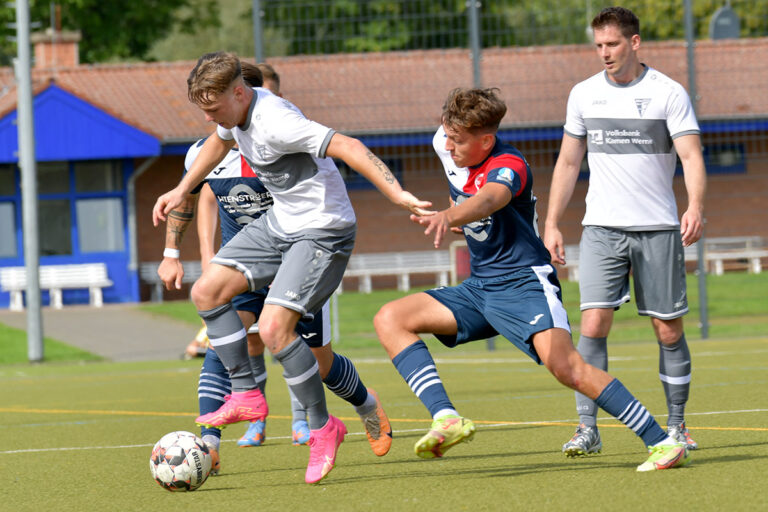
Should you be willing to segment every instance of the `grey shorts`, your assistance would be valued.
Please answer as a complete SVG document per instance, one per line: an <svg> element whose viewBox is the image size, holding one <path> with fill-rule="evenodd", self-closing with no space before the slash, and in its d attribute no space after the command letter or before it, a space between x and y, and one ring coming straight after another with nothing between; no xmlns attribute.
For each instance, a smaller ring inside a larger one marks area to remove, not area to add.
<svg viewBox="0 0 768 512"><path fill-rule="evenodd" d="M272 283L264 303L278 305L300 312L305 319L311 319L338 287L341 281L354 245L356 227L335 231L307 231L288 238L278 235L267 226L267 215L263 215L246 226L221 249L211 261L218 264L232 267L243 273L248 283L250 291L255 291Z"/></svg>
<svg viewBox="0 0 768 512"><path fill-rule="evenodd" d="M649 231L627 231L595 226L584 226L580 246L579 267L580 309L610 308L618 309L621 304L630 301L629 275L632 271L638 314L666 320L681 317L688 312L686 289L684 254L679 230Z"/></svg>

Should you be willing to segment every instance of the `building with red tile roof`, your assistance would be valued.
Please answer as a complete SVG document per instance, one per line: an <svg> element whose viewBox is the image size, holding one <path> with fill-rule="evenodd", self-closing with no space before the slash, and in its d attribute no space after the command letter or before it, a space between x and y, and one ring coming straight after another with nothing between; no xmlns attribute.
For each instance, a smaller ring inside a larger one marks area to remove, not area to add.
<svg viewBox="0 0 768 512"><path fill-rule="evenodd" d="M151 227L150 211L156 197L179 181L187 146L215 129L186 97L186 79L195 62L78 65L75 35L45 36L35 38L36 65L32 71L38 161L46 173L66 167L73 183L88 173L82 170L90 160L109 162L104 169L121 168L123 184L104 192L104 199L120 199L127 237L114 252L116 257L80 251L78 230L84 230L76 207L71 205L70 224L73 235L68 247L42 255L41 263L108 258L112 279L125 281L118 291L104 293L107 301L135 300L148 294L139 283L136 269L140 262L160 260L164 231ZM472 86L472 58L466 48L382 53L283 57L268 60L280 72L283 95L299 106L308 117L344 133L360 137L394 169L407 188L423 198L442 204L447 196L437 161L431 153L431 136L437 126L443 100L453 87ZM758 213L768 193L768 97L762 85L768 75L768 38L696 42L695 50L697 109L710 159L710 170L726 169L711 176L707 214L709 235L758 234L768 239L768 223ZM500 133L526 153L536 174L540 214L545 212L549 180L562 133L566 100L573 85L602 69L591 46L585 45L484 49L479 67L483 86L498 87L509 108ZM359 216L357 252L429 249L419 229L377 192L350 180L350 194ZM5 228L15 232L15 251L0 252L0 266L22 265L19 190L14 123L17 93L12 69L3 68L0 77L0 176L16 176L12 187L0 190L0 214L5 200L15 214L13 224ZM684 42L643 42L641 59L688 87L688 69ZM586 183L579 182L568 212L565 230L569 243L578 240ZM65 199L75 205L94 198L74 186L60 197L51 194L50 201ZM196 259L196 237L190 232L182 257ZM682 178L674 183L682 207L686 203ZM728 158L738 160L735 166L727 166ZM69 300L81 300L74 291Z"/></svg>

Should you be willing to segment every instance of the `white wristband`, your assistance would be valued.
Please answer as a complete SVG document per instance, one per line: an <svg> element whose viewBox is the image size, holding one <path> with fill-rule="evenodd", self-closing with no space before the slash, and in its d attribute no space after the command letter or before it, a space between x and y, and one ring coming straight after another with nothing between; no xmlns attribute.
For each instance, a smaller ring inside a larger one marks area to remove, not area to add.
<svg viewBox="0 0 768 512"><path fill-rule="evenodd" d="M167 248L165 248L163 252L163 257L174 258L179 259L180 255L180 253L179 249Z"/></svg>

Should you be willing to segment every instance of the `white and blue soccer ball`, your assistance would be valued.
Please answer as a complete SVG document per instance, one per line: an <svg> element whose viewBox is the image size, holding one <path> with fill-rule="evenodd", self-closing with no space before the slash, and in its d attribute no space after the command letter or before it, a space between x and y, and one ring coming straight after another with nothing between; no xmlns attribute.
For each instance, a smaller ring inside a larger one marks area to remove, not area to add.
<svg viewBox="0 0 768 512"><path fill-rule="evenodd" d="M212 464L212 458L207 447L201 438L192 433L184 431L177 431L166 434L157 442L153 448L150 460L150 469L153 477L158 484L169 491L193 491L200 487L209 476Z"/></svg>

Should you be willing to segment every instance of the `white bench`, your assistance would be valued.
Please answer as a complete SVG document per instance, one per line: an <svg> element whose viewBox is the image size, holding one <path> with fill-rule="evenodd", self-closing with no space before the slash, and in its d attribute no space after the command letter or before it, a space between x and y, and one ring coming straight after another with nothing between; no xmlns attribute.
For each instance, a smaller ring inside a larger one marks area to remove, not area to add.
<svg viewBox="0 0 768 512"><path fill-rule="evenodd" d="M723 275L727 262L732 262L752 273L760 273L762 269L762 259L768 258L768 248L764 248L762 236L736 236L734 237L713 237L704 239L704 260L708 267L708 271L716 275ZM579 267L579 245L567 245L565 247L567 264L563 266L568 270L568 281L578 281ZM685 261L698 261L698 250L697 243L684 248L684 255Z"/></svg>
<svg viewBox="0 0 768 512"><path fill-rule="evenodd" d="M764 245L763 237L757 236L739 236L735 237L718 237L705 240L705 261L712 265L710 272L716 275L723 275L727 262L731 262L731 266L740 268L752 273L760 273L762 269L762 258L768 258L768 249Z"/></svg>
<svg viewBox="0 0 768 512"><path fill-rule="evenodd" d="M161 262L155 261L145 262L140 264L139 269L140 279L151 286L151 298L152 302L163 302L163 296L165 285L156 272ZM183 261L184 275L181 283L192 284L202 275L202 265L197 259L193 261Z"/></svg>
<svg viewBox="0 0 768 512"><path fill-rule="evenodd" d="M353 254L349 261L344 277L359 277L359 291L363 293L370 293L372 289L371 278L375 276L397 276L398 290L407 292L410 288L410 274L431 273L438 275L436 281L437 286L448 286L448 276L451 271L451 264L449 251L434 251L421 251Z"/></svg>
<svg viewBox="0 0 768 512"><path fill-rule="evenodd" d="M86 264L45 265L39 267L39 280L40 288L49 290L51 308L62 309L62 289L70 289L89 288L90 306L99 307L103 306L102 288L112 286L113 282L108 279L106 263L84 263ZM9 310L20 311L24 309L23 294L27 287L27 275L25 267L6 267L0 269L0 285L3 290L10 293Z"/></svg>

